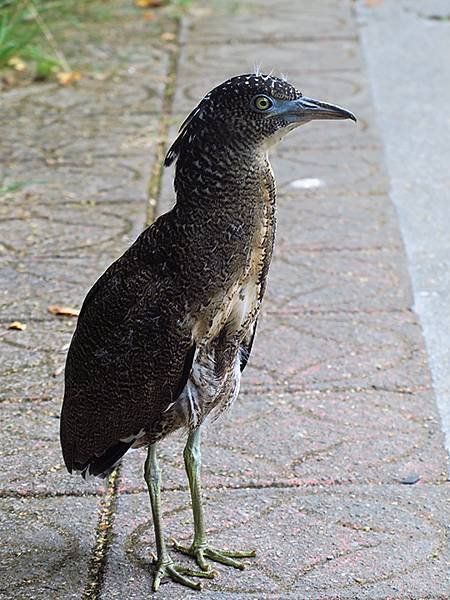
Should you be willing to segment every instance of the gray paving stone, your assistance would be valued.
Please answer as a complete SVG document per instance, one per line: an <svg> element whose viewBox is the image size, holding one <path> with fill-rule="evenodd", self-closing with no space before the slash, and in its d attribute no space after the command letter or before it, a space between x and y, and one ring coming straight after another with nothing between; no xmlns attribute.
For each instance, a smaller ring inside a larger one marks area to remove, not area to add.
<svg viewBox="0 0 450 600"><path fill-rule="evenodd" d="M289 390L324 389L336 386L353 387L385 387L389 389L415 388L418 382L426 386L430 385L420 328L410 312L380 312L320 313L302 314L294 310L275 310L273 306L267 308L273 314L262 321L257 336L257 343L252 357L251 368L261 373L264 382L270 386L287 386ZM253 373L250 369L246 379L253 383Z"/></svg>
<svg viewBox="0 0 450 600"><path fill-rule="evenodd" d="M374 310L403 309L409 307L410 295L409 290L400 288L397 284L404 271L404 266L395 251L367 249L352 251L344 250L340 251L334 248L318 250L303 250L300 244L287 244L279 249L271 271L271 281L268 290L273 306L286 311L292 310L296 307L301 307L305 310L324 309L333 310L346 309L351 311L362 310Z"/></svg>
<svg viewBox="0 0 450 600"><path fill-rule="evenodd" d="M26 327L25 331L5 330L8 324L2 323L3 334L0 340L2 351L2 361L1 370L2 384L1 397L5 399L61 396L61 374L54 376L63 365L65 356L75 325L73 319L59 319L55 317L53 321L43 323L38 321L32 321L25 323Z"/></svg>
<svg viewBox="0 0 450 600"><path fill-rule="evenodd" d="M439 487L355 486L320 486L312 491L293 489L264 489L207 491L207 504L209 539L217 547L237 548L243 546L256 548L258 555L246 571L237 573L230 568L213 565L219 573L218 579L206 583L203 595L220 598L245 597L308 598L385 598L390 596L417 599L427 596L432 581L434 597L445 594L445 522L442 518L441 504L445 496L445 490ZM106 578L109 584L103 591L102 600L125 597L136 600L146 596L151 588L151 552L155 551L147 493L120 497L118 518L115 524L116 543L108 559ZM192 534L192 521L187 492L166 492L163 497L164 519L167 537L176 537L179 541L188 542ZM162 598L192 598L196 594L168 583L162 586L158 596ZM188 562L174 554L184 564Z"/></svg>
<svg viewBox="0 0 450 600"><path fill-rule="evenodd" d="M48 203L52 201L57 202L64 195L72 199L76 197L80 202L87 201L99 203L103 200L108 202L111 194L124 187L135 187L137 181L142 188L145 184L142 176L148 172L142 173L139 167L148 163L144 160L138 161L133 157L107 157L94 161L83 154L79 154L77 158L69 162L56 162L48 165L43 161L39 161L35 166L35 170L31 170L30 164L26 162L12 163L8 170L8 176L11 181L20 183L27 190L38 194ZM80 191L80 182L84 183ZM95 147L95 140L91 141Z"/></svg>
<svg viewBox="0 0 450 600"><path fill-rule="evenodd" d="M11 92L18 115L23 120L32 116L45 119L63 117L69 112L78 119L95 115L100 117L106 113L112 117L121 118L124 114L143 113L158 113L162 98L165 79L163 74L166 67L166 55L162 50L148 49L148 39L143 47L147 48L145 59L141 56L139 60L126 61L120 68L114 62L109 64L106 71L98 78L93 75L85 74L75 86L63 87L56 84L45 84L46 94L42 94L42 84L28 87L20 93ZM0 119L7 119L5 107L0 113ZM131 88L135 91L132 95L128 92ZM33 101L33 107L29 106Z"/></svg>
<svg viewBox="0 0 450 600"><path fill-rule="evenodd" d="M149 119L148 110L130 114L129 108L125 107L126 118L120 118L108 112L109 105L105 105L105 111L93 112L74 116L72 108L61 113L53 114L46 111L40 119L30 123L30 115L24 113L18 117L13 128L3 126L2 139L2 149L9 162L40 160L47 161L49 167L54 164L83 162L95 168L93 161L103 157L134 156L138 162L143 154L148 162L148 155L152 152L156 136L155 127L158 123L153 117ZM83 102L84 107L94 107Z"/></svg>
<svg viewBox="0 0 450 600"><path fill-rule="evenodd" d="M293 181L304 178L314 178L322 182L321 195L327 196L328 194L371 195L378 195L386 191L388 183L380 162L379 151L368 148L362 153L360 148L346 147L345 152L341 149L328 148L325 152L318 151L302 155L300 161L297 153L279 148L273 155L272 160L273 168L277 175L278 184L280 189L288 187Z"/></svg>
<svg viewBox="0 0 450 600"><path fill-rule="evenodd" d="M46 259L44 264L39 258L33 259L26 259L15 264L7 263L0 267L0 271L3 282L0 313L1 321L5 325L18 319L26 324L32 319L42 321L55 321L56 318L48 313L48 306L54 304L79 308L89 288L111 261L111 253L102 253L96 257L92 255L81 255L77 258L72 257L62 258L54 257ZM45 331L45 325L38 323L37 327ZM5 334L9 338L13 337L11 333Z"/></svg>
<svg viewBox="0 0 450 600"><path fill-rule="evenodd" d="M128 202L109 204L86 203L60 200L58 204L46 204L43 198L30 193L24 193L23 202L17 201L14 206L9 205L0 211L4 218L0 220L1 244L0 271L3 283L0 299L0 320L5 322L17 320L49 319L48 306L54 304L79 308L88 289L114 259L118 257L140 232L144 213L144 201L139 202L139 197Z"/></svg>
<svg viewBox="0 0 450 600"><path fill-rule="evenodd" d="M208 43L212 45L225 41L231 43L242 42L259 43L269 46L281 41L289 40L316 39L323 41L327 39L345 39L356 36L356 29L348 4L338 8L335 2L325 0L319 6L312 3L298 6L297 18L293 19L293 3L284 1L273 3L268 2L222 3L214 10L206 8L197 12L198 18L192 23L190 40L193 42ZM223 27L226 22L228 27Z"/></svg>
<svg viewBox="0 0 450 600"><path fill-rule="evenodd" d="M103 494L105 490L105 483L99 479L92 479L86 482L81 477L69 475L64 465L60 447L59 434L61 395L57 395L54 400L39 399L3 402L0 421L2 429L1 453L3 466L0 477L0 493L5 496L20 496L27 497L47 495L70 495Z"/></svg>
<svg viewBox="0 0 450 600"><path fill-rule="evenodd" d="M285 247L294 248L300 252L350 252L366 251L375 254L378 250L395 251L401 257L401 249L396 226L394 208L386 196L354 196L349 194L341 196L322 196L321 188L313 190L297 189L289 186L279 193L277 220L277 244L275 250L275 258L282 257Z"/></svg>
<svg viewBox="0 0 450 600"><path fill-rule="evenodd" d="M97 513L97 499L68 497L39 499L0 499L0 521L3 534L2 548L0 552L1 570L0 595L1 599L46 600L66 600L80 598L86 583L87 569L94 537Z"/></svg>

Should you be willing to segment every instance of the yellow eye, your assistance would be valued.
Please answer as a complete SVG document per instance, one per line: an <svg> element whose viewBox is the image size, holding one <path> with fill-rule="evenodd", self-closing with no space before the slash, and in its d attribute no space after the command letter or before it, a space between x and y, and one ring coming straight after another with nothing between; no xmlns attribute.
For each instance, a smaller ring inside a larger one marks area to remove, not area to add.
<svg viewBox="0 0 450 600"><path fill-rule="evenodd" d="M273 106L273 104L272 100L268 97L263 95L258 95L260 96L256 96L253 100L253 104L256 109L260 111L265 111L269 109Z"/></svg>

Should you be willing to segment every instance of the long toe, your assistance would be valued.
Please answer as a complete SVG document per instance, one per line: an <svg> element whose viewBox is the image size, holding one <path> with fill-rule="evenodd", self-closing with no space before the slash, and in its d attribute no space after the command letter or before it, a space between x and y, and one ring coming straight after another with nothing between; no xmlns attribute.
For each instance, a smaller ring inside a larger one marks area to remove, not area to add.
<svg viewBox="0 0 450 600"><path fill-rule="evenodd" d="M218 550L210 548L206 548L205 553L206 557L216 562L242 570L246 569L245 568L245 564L241 562L237 561Z"/></svg>
<svg viewBox="0 0 450 600"><path fill-rule="evenodd" d="M203 571L210 571L210 566L204 558L229 566L242 570L247 566L243 563L233 559L240 558L251 558L256 556L256 550L243 551L220 550L207 545L203 545L196 547L194 545L188 546L181 545L175 540L173 540L173 548L179 552L194 558L199 566Z"/></svg>
<svg viewBox="0 0 450 600"><path fill-rule="evenodd" d="M218 550L216 550L218 552L224 556L234 558L252 558L256 557L256 550L242 551L219 550ZM212 548L212 550L215 550L215 549Z"/></svg>
<svg viewBox="0 0 450 600"><path fill-rule="evenodd" d="M201 583L193 581L188 577L196 577L212 579L215 575L215 572L210 571L208 572L193 570L183 566L175 564L172 560L157 563L153 578L153 591L157 591L159 588L163 577L169 577L173 581L192 589L199 590L203 589Z"/></svg>
<svg viewBox="0 0 450 600"><path fill-rule="evenodd" d="M168 566L166 573L173 581L192 589L198 590L202 590L202 584L199 582L195 582L190 579L182 574L174 567Z"/></svg>
<svg viewBox="0 0 450 600"><path fill-rule="evenodd" d="M196 561L199 567L205 572L211 571L210 565L206 562L204 554L204 548L200 547L196 548L192 546L186 546L179 544L174 538L172 541L172 547L177 551L183 554L193 557Z"/></svg>
<svg viewBox="0 0 450 600"><path fill-rule="evenodd" d="M203 570L199 571L195 570L182 566L175 565L174 568L177 572L183 575L187 575L192 577L196 577L212 579L217 575L217 572L210 570L206 572Z"/></svg>

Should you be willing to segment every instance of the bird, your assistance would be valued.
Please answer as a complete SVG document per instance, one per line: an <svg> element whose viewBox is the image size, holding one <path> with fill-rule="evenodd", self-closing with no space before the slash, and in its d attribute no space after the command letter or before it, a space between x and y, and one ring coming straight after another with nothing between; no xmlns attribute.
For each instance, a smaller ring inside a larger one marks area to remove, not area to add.
<svg viewBox="0 0 450 600"><path fill-rule="evenodd" d="M177 137L166 154L164 166L175 164L174 186L175 203L172 209L155 220L97 280L84 300L66 359L64 396L59 427L63 457L68 471L87 476L107 477L130 448L147 447L144 476L149 491L157 551L151 588L156 591L164 577L193 589L201 589L201 582L192 578L215 576L210 560L240 569L246 566L242 559L254 557L256 552L223 550L211 546L206 537L200 477L202 425L230 407L238 395L241 377L250 356L272 256L276 224L276 185L267 152L289 132L313 120L350 119L356 122L356 117L344 108L305 96L284 78L260 73L248 73L230 78L207 93L182 124ZM183 546L174 541L170 550L165 540L161 512L161 474L156 453L159 441L178 429L186 431L187 439L183 454L191 496L195 532L190 546ZM178 551L193 558L198 566L192 570L175 562L172 555Z"/></svg>

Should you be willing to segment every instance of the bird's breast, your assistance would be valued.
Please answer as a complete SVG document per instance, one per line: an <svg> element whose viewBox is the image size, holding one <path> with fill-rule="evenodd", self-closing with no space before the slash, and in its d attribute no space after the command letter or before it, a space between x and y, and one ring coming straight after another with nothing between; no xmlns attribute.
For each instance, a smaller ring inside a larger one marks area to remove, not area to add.
<svg viewBox="0 0 450 600"><path fill-rule="evenodd" d="M240 334L244 335L248 328L252 325L258 314L265 288L265 281L271 259L275 227L275 213L274 198L268 187L263 187L262 197L256 217L254 230L245 253L246 258L230 279L226 287L214 293L207 306L203 306L196 317L193 328L193 338L198 346L204 346L223 332L225 327L227 336L238 338Z"/></svg>

